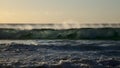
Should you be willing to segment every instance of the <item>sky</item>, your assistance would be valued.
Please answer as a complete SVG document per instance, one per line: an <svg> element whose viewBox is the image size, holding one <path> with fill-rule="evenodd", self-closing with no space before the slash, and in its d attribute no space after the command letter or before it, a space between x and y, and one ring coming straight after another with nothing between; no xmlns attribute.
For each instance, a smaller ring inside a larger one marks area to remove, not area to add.
<svg viewBox="0 0 120 68"><path fill-rule="evenodd" d="M73 23L116 23L114 22L120 23L120 0L0 0L0 23L33 23L64 23L68 22Z"/></svg>

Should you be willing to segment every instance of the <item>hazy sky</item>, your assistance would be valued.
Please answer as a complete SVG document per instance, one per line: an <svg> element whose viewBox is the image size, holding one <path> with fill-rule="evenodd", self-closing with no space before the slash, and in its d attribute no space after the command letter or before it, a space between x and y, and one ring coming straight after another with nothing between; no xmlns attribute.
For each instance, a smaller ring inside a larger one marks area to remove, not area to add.
<svg viewBox="0 0 120 68"><path fill-rule="evenodd" d="M87 23L96 22L109 22L120 22L120 0L0 0L0 22L3 23L54 23L71 22L84 23L89 22Z"/></svg>

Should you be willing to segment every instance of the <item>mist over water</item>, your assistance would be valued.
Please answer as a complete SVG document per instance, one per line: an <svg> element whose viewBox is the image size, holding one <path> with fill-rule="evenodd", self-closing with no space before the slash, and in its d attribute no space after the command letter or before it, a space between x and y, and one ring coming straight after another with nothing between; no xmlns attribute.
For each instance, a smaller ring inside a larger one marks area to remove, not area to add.
<svg viewBox="0 0 120 68"><path fill-rule="evenodd" d="M95 23L90 24L88 23L84 24L76 23L68 23L64 22L66 23L56 24L50 24L52 23L48 24L0 24L0 28L6 28L10 29L8 28L16 29L25 30L38 29L65 29L78 28L119 28L120 27L120 23L111 23L113 24L109 23L99 23L101 24L97 23L99 24Z"/></svg>

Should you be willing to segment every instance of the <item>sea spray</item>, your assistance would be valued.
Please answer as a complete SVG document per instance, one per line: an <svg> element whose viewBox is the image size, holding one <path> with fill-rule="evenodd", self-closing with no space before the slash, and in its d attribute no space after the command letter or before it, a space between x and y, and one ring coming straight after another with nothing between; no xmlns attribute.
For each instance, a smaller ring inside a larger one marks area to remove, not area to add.
<svg viewBox="0 0 120 68"><path fill-rule="evenodd" d="M91 23L86 23L82 24L77 22L72 21L68 22L70 21L61 23L56 23L42 24L0 24L0 28L16 29L25 30L38 29L70 29L75 28L73 29L77 28L75 29L82 28L120 28L120 23L99 23L101 24L97 23L93 23L89 24Z"/></svg>

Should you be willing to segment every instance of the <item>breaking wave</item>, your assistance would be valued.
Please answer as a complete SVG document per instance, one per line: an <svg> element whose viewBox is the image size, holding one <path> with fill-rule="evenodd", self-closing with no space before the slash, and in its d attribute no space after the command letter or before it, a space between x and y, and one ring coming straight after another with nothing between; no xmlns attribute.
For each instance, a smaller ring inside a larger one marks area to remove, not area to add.
<svg viewBox="0 0 120 68"><path fill-rule="evenodd" d="M27 30L23 30L7 29L0 29L0 39L96 39L107 40L105 39L110 40L119 40L120 38L120 28L82 28L80 29L63 29L59 30L51 29L37 29Z"/></svg>

